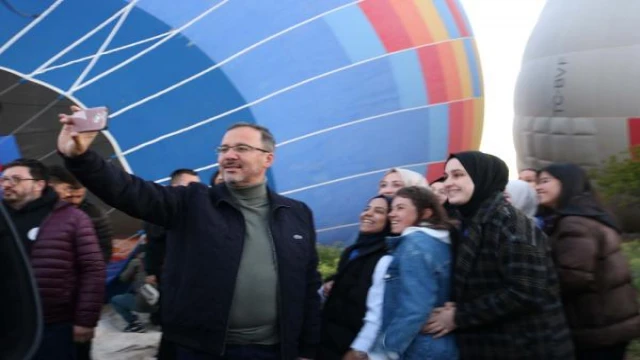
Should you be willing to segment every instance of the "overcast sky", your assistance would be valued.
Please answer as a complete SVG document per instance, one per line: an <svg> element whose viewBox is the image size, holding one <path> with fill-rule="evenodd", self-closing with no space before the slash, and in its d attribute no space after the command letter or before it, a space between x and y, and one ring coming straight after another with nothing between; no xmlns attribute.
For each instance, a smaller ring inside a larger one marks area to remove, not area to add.
<svg viewBox="0 0 640 360"><path fill-rule="evenodd" d="M485 115L483 136L481 150L499 156L509 164L512 179L516 176L516 159L512 136L513 106L513 95L523 53L529 36L545 3L545 0L461 0L463 6L470 21L478 43L484 79L485 99Z"/></svg>

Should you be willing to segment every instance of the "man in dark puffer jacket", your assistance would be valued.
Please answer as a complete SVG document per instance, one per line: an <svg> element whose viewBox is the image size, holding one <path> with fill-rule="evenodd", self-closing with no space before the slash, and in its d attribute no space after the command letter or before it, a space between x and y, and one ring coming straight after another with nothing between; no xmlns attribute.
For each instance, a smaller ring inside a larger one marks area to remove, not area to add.
<svg viewBox="0 0 640 360"><path fill-rule="evenodd" d="M0 181L4 194L4 201L29 256L41 297L45 326L41 345L34 359L70 359L75 357L75 349L74 342L85 342L90 341L101 311L105 288L105 266L92 223L87 215L70 204L59 200L54 190L47 186L48 176L46 167L36 160L20 159L6 165Z"/></svg>

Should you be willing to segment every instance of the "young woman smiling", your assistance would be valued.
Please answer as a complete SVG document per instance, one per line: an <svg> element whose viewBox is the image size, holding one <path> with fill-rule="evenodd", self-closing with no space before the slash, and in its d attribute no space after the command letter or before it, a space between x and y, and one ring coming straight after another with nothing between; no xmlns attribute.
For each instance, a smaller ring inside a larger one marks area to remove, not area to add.
<svg viewBox="0 0 640 360"><path fill-rule="evenodd" d="M425 330L440 336L455 330L461 359L492 359L564 360L573 358L573 348L560 299L558 281L545 236L532 220L508 203L503 195L508 179L508 169L505 163L497 157L476 151L453 154L445 165L446 179L445 183L449 203L457 208L461 217L462 227L462 236L456 249L456 264L454 272L454 295L456 305L437 309L432 315Z"/></svg>
<svg viewBox="0 0 640 360"><path fill-rule="evenodd" d="M554 258L558 271L562 293L562 298L576 348L577 359L594 359L623 360L629 341L640 336L640 314L638 308L637 293L633 286L629 266L620 246L622 242L615 220L601 206L584 170L573 164L553 164L543 169L539 174L537 190L545 219L545 230L550 237Z"/></svg>
<svg viewBox="0 0 640 360"><path fill-rule="evenodd" d="M317 360L361 359L372 346L380 325L380 314L382 306L382 295L384 287L384 270L388 264L388 260L380 260L387 252L385 240L390 233L389 218L390 200L384 196L380 195L370 200L360 215L360 223L359 234L355 244L345 249L340 260L337 273L333 278L332 287L325 304L322 315L321 342Z"/></svg>
<svg viewBox="0 0 640 360"><path fill-rule="evenodd" d="M416 186L401 188L394 197L390 215L391 231L402 235L388 239L388 245L393 258L386 272L382 324L379 336L371 355L371 359L391 359L454 360L458 358L458 352L453 335L436 338L429 334L420 333L425 319L435 307L442 307L450 300L452 263L450 229L454 228L449 224L446 213L436 195L426 188Z"/></svg>

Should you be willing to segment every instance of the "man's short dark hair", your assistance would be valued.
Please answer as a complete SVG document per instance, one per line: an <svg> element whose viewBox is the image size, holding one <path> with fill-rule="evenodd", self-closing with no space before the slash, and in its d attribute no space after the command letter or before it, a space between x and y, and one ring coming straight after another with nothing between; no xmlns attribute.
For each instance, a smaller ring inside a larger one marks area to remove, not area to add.
<svg viewBox="0 0 640 360"><path fill-rule="evenodd" d="M260 132L262 145L264 149L271 152L275 151L275 139L273 135L268 128L260 125L244 122L240 122L232 125L226 130L228 131L242 127L247 127L251 128Z"/></svg>
<svg viewBox="0 0 640 360"><path fill-rule="evenodd" d="M180 176L185 174L187 175L198 176L197 172L191 169L182 168L176 170L171 173L170 178L171 183L174 183Z"/></svg>
<svg viewBox="0 0 640 360"><path fill-rule="evenodd" d="M72 173L62 166L58 165L53 165L48 168L49 174L49 178L51 183L62 183L71 185L74 188L78 189L82 187L81 183L78 180Z"/></svg>
<svg viewBox="0 0 640 360"><path fill-rule="evenodd" d="M47 167L43 163L39 161L34 159L30 159L20 158L9 163L4 166L3 171L13 167L25 167L29 169L29 173L32 178L36 180L44 180L47 184L49 181L49 173Z"/></svg>

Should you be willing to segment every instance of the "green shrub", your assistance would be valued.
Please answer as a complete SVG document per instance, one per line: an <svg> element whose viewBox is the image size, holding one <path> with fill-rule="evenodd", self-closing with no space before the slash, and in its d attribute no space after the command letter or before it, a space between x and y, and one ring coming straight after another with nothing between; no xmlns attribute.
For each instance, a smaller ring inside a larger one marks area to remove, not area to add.
<svg viewBox="0 0 640 360"><path fill-rule="evenodd" d="M335 246L328 246L318 245L317 248L319 259L319 267L318 269L321 274L323 279L325 279L329 276L333 275L336 271L338 266L339 259L343 249Z"/></svg>
<svg viewBox="0 0 640 360"><path fill-rule="evenodd" d="M611 156L608 161L604 162L603 166L595 170L592 174L600 190L605 198L610 198L617 195L624 194L636 197L640 197L640 146L637 146L632 149L633 156L622 158L615 156Z"/></svg>
<svg viewBox="0 0 640 360"><path fill-rule="evenodd" d="M625 254L628 260L632 274L635 287L640 290L640 239L636 239L623 243L622 247Z"/></svg>
<svg viewBox="0 0 640 360"><path fill-rule="evenodd" d="M598 190L602 196L605 203L614 213L619 221L623 231L633 233L640 232L640 224L637 220L637 214L640 213L640 145L632 149L633 156L621 158L614 155L599 168L592 171L590 175L593 179Z"/></svg>

